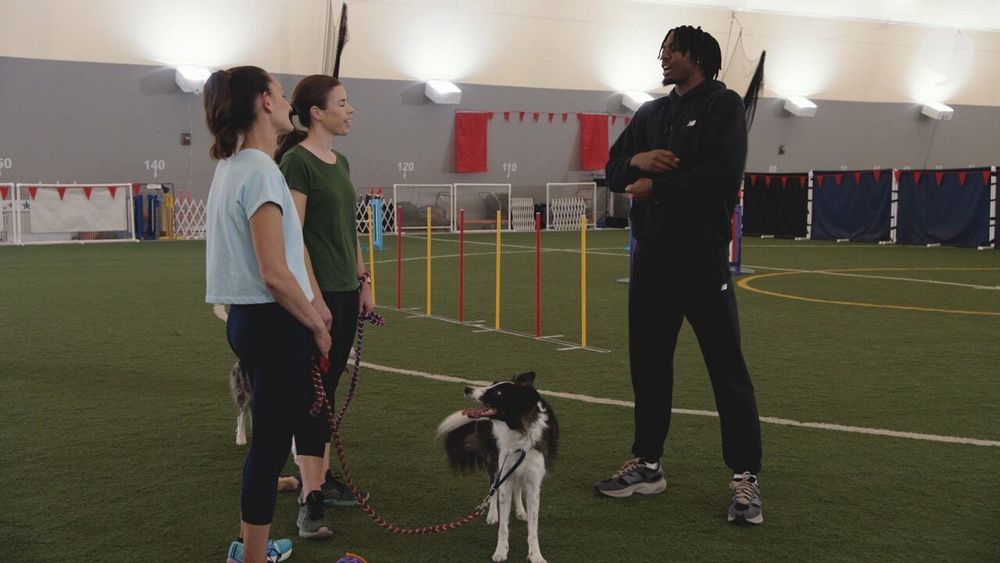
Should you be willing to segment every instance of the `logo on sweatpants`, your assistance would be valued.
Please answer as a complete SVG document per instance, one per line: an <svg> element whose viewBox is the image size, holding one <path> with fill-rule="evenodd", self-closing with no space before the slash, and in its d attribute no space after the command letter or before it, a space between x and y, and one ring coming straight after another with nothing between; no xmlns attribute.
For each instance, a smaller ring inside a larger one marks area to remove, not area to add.
<svg viewBox="0 0 1000 563"><path fill-rule="evenodd" d="M689 127L691 127L695 125L696 124L696 120L692 120L688 122L686 126Z"/></svg>
<svg viewBox="0 0 1000 563"><path fill-rule="evenodd" d="M728 288L728 283L723 283L720 291L726 291Z"/></svg>

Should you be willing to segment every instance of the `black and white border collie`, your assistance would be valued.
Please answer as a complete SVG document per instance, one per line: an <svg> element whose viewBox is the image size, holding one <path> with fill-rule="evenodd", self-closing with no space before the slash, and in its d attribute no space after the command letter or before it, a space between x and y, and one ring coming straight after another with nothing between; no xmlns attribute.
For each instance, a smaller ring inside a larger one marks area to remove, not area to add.
<svg viewBox="0 0 1000 563"><path fill-rule="evenodd" d="M499 523L497 543L492 561L507 561L509 533L509 516L512 500L519 519L528 521L528 560L533 563L545 563L538 543L538 522L541 482L557 451L559 429L554 412L533 386L536 374L529 372L517 375L512 380L497 382L485 387L465 387L465 397L481 402L481 407L467 409L453 413L439 425L438 436L445 436L445 449L453 469L468 471L484 469L489 473L491 485L496 482L498 472L504 477L525 452L524 460L491 498L486 522L490 524Z"/></svg>

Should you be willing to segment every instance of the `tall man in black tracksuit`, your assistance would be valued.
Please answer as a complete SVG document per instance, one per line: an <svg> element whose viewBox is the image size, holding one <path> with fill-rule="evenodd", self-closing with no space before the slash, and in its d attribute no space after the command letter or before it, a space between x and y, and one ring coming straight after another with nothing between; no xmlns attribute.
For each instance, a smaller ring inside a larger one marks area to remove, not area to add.
<svg viewBox="0 0 1000 563"><path fill-rule="evenodd" d="M663 42L660 55L664 85L674 84L671 94L643 105L611 149L606 171L610 190L629 194L632 201L631 222L635 242L629 285L629 348L635 407L634 459L628 461L610 478L596 483L597 492L614 497L659 493L667 487L659 464L670 423L673 379L673 355L683 318L687 318L695 332L708 369L721 422L724 461L734 472L728 518L732 522L762 523L757 475L761 461L760 427L753 387L741 352L737 307L728 262L731 222L746 159L747 131L744 105L740 96L715 79L722 63L718 42L699 28L683 26L670 31Z"/></svg>

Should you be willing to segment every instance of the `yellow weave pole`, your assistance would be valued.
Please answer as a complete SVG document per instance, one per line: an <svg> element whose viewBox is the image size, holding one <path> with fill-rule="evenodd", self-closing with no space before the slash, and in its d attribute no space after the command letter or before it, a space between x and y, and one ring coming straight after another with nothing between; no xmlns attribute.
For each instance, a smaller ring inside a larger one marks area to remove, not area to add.
<svg viewBox="0 0 1000 563"><path fill-rule="evenodd" d="M167 192L164 197L164 216L165 236L161 238L168 240L174 240L175 236L174 229L174 217L175 213L174 209L175 205L174 196L172 192Z"/></svg>
<svg viewBox="0 0 1000 563"><path fill-rule="evenodd" d="M432 283L431 268L431 208L427 206L426 211L426 315L430 317L432 312L431 301L431 283Z"/></svg>
<svg viewBox="0 0 1000 563"><path fill-rule="evenodd" d="M366 214L369 236L368 246L369 262L368 271L370 275L370 284L372 296L372 300L373 306L376 302L376 280L374 263L374 245L373 241L374 235L372 215L372 207L370 201L366 209Z"/></svg>
<svg viewBox="0 0 1000 563"><path fill-rule="evenodd" d="M587 345L587 297L586 274L587 270L586 259L586 235L588 222L586 215L582 215L581 218L581 344L584 349Z"/></svg>
<svg viewBox="0 0 1000 563"><path fill-rule="evenodd" d="M501 281L501 213L498 209L496 215L496 256L495 260L496 264L495 269L495 329L500 330L500 315Z"/></svg>

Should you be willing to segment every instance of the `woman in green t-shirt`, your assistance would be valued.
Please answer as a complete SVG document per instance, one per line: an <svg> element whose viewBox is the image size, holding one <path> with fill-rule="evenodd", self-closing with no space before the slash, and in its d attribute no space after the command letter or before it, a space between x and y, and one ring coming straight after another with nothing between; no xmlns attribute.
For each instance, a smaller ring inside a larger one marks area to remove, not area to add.
<svg viewBox="0 0 1000 563"><path fill-rule="evenodd" d="M352 347L358 315L372 310L373 302L369 281L356 231L356 194L346 156L332 149L335 137L349 134L354 109L348 102L345 88L338 80L326 75L312 75L303 79L294 89L292 103L293 111L306 130L296 129L284 138L275 157L291 191L303 228L306 251L306 262L315 296L313 305L331 329L330 369L324 376L325 391L331 403ZM345 483L329 471L329 428L325 418L307 417L295 436L297 460L301 472L303 488L298 519L299 535L308 538L326 538L333 534L325 519L325 506L357 504Z"/></svg>

